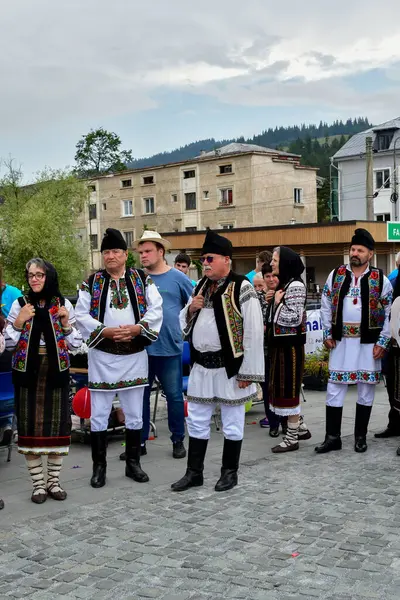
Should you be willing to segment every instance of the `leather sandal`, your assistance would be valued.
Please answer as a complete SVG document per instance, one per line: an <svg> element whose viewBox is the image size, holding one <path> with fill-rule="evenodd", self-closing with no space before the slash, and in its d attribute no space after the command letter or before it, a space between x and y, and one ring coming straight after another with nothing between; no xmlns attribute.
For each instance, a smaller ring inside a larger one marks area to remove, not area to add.
<svg viewBox="0 0 400 600"><path fill-rule="evenodd" d="M66 499L67 497L67 493L65 490L61 489L57 491L54 491L54 492L49 488L47 491L48 496L55 500L60 501L62 501Z"/></svg>
<svg viewBox="0 0 400 600"><path fill-rule="evenodd" d="M43 490L44 491L38 494L35 494L33 492L31 498L32 502L33 502L37 504L41 504L45 502L47 498L47 493Z"/></svg>

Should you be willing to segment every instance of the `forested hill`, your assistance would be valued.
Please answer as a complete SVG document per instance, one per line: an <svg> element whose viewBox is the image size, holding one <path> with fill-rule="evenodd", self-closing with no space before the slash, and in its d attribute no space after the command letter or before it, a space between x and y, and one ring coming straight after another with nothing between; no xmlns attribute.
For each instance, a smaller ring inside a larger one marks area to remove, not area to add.
<svg viewBox="0 0 400 600"><path fill-rule="evenodd" d="M187 160L200 155L201 151L210 151L232 142L250 143L272 148L288 148L293 141L338 136L343 135L347 137L371 127L367 118L359 117L354 119L349 118L347 121L337 120L330 124L321 121L318 126L313 124L296 126L270 128L247 139L240 137L235 139L219 140L212 138L197 141L168 152L164 152L145 158L137 159L128 165L129 168L140 168Z"/></svg>

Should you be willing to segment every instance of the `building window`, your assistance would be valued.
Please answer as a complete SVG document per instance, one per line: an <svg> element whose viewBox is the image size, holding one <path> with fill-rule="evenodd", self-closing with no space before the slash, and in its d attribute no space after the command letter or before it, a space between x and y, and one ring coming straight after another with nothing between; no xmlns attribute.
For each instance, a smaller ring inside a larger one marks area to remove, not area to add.
<svg viewBox="0 0 400 600"><path fill-rule="evenodd" d="M195 170L185 170L187 171L183 171L183 177L184 179L195 178L196 174Z"/></svg>
<svg viewBox="0 0 400 600"><path fill-rule="evenodd" d="M230 229L234 229L234 224L230 223L232 224L221 224L221 228L226 230Z"/></svg>
<svg viewBox="0 0 400 600"><path fill-rule="evenodd" d="M151 176L143 176L143 185L149 185L154 184L154 177L153 175Z"/></svg>
<svg viewBox="0 0 400 600"><path fill-rule="evenodd" d="M302 204L303 202L303 189L301 188L294 188L294 204Z"/></svg>
<svg viewBox="0 0 400 600"><path fill-rule="evenodd" d="M144 203L144 210L145 214L150 214L155 212L154 197L148 197L143 199Z"/></svg>
<svg viewBox="0 0 400 600"><path fill-rule="evenodd" d="M220 175L221 174L225 174L232 173L232 164L226 164L228 165L223 165L219 166Z"/></svg>
<svg viewBox="0 0 400 600"><path fill-rule="evenodd" d="M195 210L196 208L196 194L195 192L191 192L189 193L185 193L185 209L188 210Z"/></svg>
<svg viewBox="0 0 400 600"><path fill-rule="evenodd" d="M96 191L96 186L94 185L88 185L88 191L91 193L95 193Z"/></svg>
<svg viewBox="0 0 400 600"><path fill-rule="evenodd" d="M383 187L383 188L388 189L390 188L390 169L385 169L383 170L375 171L375 189L379 189Z"/></svg>
<svg viewBox="0 0 400 600"><path fill-rule="evenodd" d="M132 179L124 179L122 180L121 181L121 187L124 188L128 188L132 187Z"/></svg>
<svg viewBox="0 0 400 600"><path fill-rule="evenodd" d="M97 208L96 204L89 204L89 219L92 220L97 218Z"/></svg>
<svg viewBox="0 0 400 600"><path fill-rule="evenodd" d="M194 227L187 227L184 229L188 232L193 232L197 231L197 227L193 226Z"/></svg>
<svg viewBox="0 0 400 600"><path fill-rule="evenodd" d="M108 204L104 203L102 205L103 210L107 210L107 205Z"/></svg>
<svg viewBox="0 0 400 600"><path fill-rule="evenodd" d="M171 202L175 202L174 203L178 201L178 195L176 194L172 194L171 197Z"/></svg>
<svg viewBox="0 0 400 600"><path fill-rule="evenodd" d="M393 133L390 134L384 133L385 134L378 134L377 143L378 141L378 151L381 151L388 150L390 146L392 138L393 138Z"/></svg>
<svg viewBox="0 0 400 600"><path fill-rule="evenodd" d="M385 213L383 214L376 214L375 217L376 221L384 222L389 221L390 221L391 217L390 213Z"/></svg>
<svg viewBox="0 0 400 600"><path fill-rule="evenodd" d="M132 216L133 214L133 201L131 200L126 200L124 201L123 202L123 216Z"/></svg>
<svg viewBox="0 0 400 600"><path fill-rule="evenodd" d="M209 192L208 190L204 190L203 193L203 198L206 199L204 200L209 199Z"/></svg>
<svg viewBox="0 0 400 600"><path fill-rule="evenodd" d="M92 234L94 235L90 235L90 245L92 250L97 250L98 248L98 235L96 234Z"/></svg>
<svg viewBox="0 0 400 600"><path fill-rule="evenodd" d="M220 189L220 204L223 205L232 205L233 201L233 192L232 188L223 188L225 189Z"/></svg>
<svg viewBox="0 0 400 600"><path fill-rule="evenodd" d="M131 248L133 243L133 233L132 231L123 232L123 234L128 248Z"/></svg>

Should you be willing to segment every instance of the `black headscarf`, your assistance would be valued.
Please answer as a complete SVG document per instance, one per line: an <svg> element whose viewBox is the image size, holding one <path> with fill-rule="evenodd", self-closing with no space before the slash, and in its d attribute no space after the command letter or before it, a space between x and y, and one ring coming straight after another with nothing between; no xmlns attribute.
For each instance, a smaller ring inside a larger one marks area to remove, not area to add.
<svg viewBox="0 0 400 600"><path fill-rule="evenodd" d="M40 292L34 292L30 286L30 283L28 279L28 272L27 268L25 274L29 289L27 299L29 303L36 304L43 299L48 306L52 298L56 297L60 299L60 304L64 304L64 299L59 289L59 285L57 272L53 264L47 261L43 261L45 266L46 276L44 287Z"/></svg>
<svg viewBox="0 0 400 600"><path fill-rule="evenodd" d="M279 284L278 289L282 289L292 280L300 279L305 267L299 255L289 247L283 246L279 246Z"/></svg>

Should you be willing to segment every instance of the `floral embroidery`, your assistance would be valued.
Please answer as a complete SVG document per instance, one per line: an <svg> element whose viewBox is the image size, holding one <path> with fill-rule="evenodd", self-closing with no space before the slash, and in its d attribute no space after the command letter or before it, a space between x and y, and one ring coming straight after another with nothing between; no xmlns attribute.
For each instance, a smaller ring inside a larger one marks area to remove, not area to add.
<svg viewBox="0 0 400 600"><path fill-rule="evenodd" d="M379 383L381 376L380 371L364 371L360 370L347 372L348 371L333 371L329 370L329 381L335 383L369 383L374 384Z"/></svg>
<svg viewBox="0 0 400 600"><path fill-rule="evenodd" d="M101 332L105 327L101 323L96 329L92 331L89 337L86 342L86 343L88 347L92 347L96 345L95 342L98 342L100 337Z"/></svg>
<svg viewBox="0 0 400 600"><path fill-rule="evenodd" d="M100 299L101 295L104 285L105 278L104 273L101 271L96 273L94 277L93 282L91 293L91 299L90 314L94 319L98 320Z"/></svg>
<svg viewBox="0 0 400 600"><path fill-rule="evenodd" d="M322 294L329 298L331 297L331 291L327 283L326 282L323 288L322 293Z"/></svg>
<svg viewBox="0 0 400 600"><path fill-rule="evenodd" d="M230 282L222 297L223 310L229 322L228 333L231 343L233 352L235 358L243 355L243 317L235 305L234 296L234 282Z"/></svg>
<svg viewBox="0 0 400 600"><path fill-rule="evenodd" d="M369 289L369 325L371 329L382 329L384 324L385 316L384 308L383 308L380 297L380 290L379 273L377 269L372 269L368 277Z"/></svg>
<svg viewBox="0 0 400 600"><path fill-rule="evenodd" d="M50 303L49 313L55 338L59 367L60 371L64 371L69 368L70 363L69 359L69 355L64 333L62 329L58 315L59 307L59 300L53 297ZM12 359L12 368L21 372L26 372L27 360L29 349L29 344L32 325L32 321L26 321L22 329L21 335Z"/></svg>
<svg viewBox="0 0 400 600"><path fill-rule="evenodd" d="M344 282L346 274L346 266L342 265L337 270L336 275L334 279L331 292L332 302L332 323L336 324L337 312L340 291Z"/></svg>
<svg viewBox="0 0 400 600"><path fill-rule="evenodd" d="M148 378L138 378L131 380L122 380L115 383L101 382L95 382L89 381L88 385L89 389L96 390L110 390L123 389L138 386L143 386L148 384Z"/></svg>
<svg viewBox="0 0 400 600"><path fill-rule="evenodd" d="M381 334L378 339L376 343L376 345L378 345L385 349L385 350L389 350L391 341L391 337L387 337Z"/></svg>
<svg viewBox="0 0 400 600"><path fill-rule="evenodd" d="M327 340L328 339L332 339L332 329L330 328L328 329L324 329L323 332L323 341Z"/></svg>
<svg viewBox="0 0 400 600"><path fill-rule="evenodd" d="M121 309L125 309L128 305L129 301L125 279L121 278L118 283L118 287L116 281L112 279L110 283L111 297L111 303L110 308Z"/></svg>
<svg viewBox="0 0 400 600"><path fill-rule="evenodd" d="M343 324L342 333L343 337L360 337L361 335L361 326L358 324L353 324L345 323Z"/></svg>

